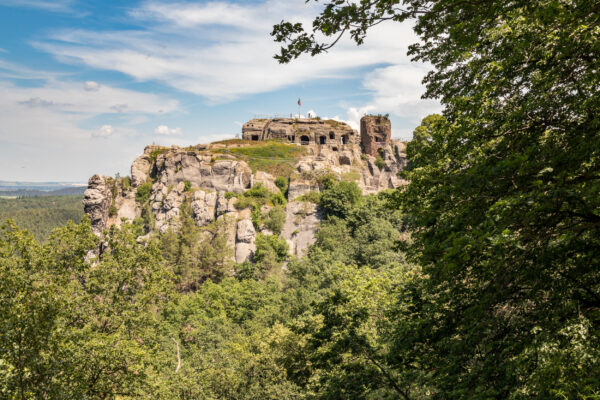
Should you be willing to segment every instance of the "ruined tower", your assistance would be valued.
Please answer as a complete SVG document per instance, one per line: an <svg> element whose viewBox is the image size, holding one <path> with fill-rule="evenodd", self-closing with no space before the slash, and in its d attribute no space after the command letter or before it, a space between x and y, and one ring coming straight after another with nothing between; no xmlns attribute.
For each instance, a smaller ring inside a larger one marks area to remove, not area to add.
<svg viewBox="0 0 600 400"><path fill-rule="evenodd" d="M389 144L391 139L391 122L386 116L363 116L360 125L361 143L365 153L370 155L375 156L380 148Z"/></svg>

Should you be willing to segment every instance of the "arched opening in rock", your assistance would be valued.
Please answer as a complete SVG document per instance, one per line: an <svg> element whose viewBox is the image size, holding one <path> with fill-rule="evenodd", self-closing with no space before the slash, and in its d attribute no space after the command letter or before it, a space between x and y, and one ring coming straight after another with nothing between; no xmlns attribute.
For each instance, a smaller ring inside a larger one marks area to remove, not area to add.
<svg viewBox="0 0 600 400"><path fill-rule="evenodd" d="M326 143L326 136L320 136L319 141L319 143L323 145L324 144Z"/></svg>
<svg viewBox="0 0 600 400"><path fill-rule="evenodd" d="M329 138L330 140L334 140L335 139L335 135L333 131L329 132Z"/></svg>
<svg viewBox="0 0 600 400"><path fill-rule="evenodd" d="M337 147L336 147L332 147L332 151L336 151L337 153L338 149Z"/></svg>
<svg viewBox="0 0 600 400"><path fill-rule="evenodd" d="M384 139L380 137L375 137L375 142L380 142L378 143L384 142Z"/></svg>
<svg viewBox="0 0 600 400"><path fill-rule="evenodd" d="M252 141L257 141L259 140L259 136L257 135L252 135L251 138Z"/></svg>
<svg viewBox="0 0 600 400"><path fill-rule="evenodd" d="M348 143L348 135L343 135L341 138L341 143L344 145Z"/></svg>
<svg viewBox="0 0 600 400"><path fill-rule="evenodd" d="M308 145L310 141L310 140L309 136L303 135L300 137L301 145Z"/></svg>

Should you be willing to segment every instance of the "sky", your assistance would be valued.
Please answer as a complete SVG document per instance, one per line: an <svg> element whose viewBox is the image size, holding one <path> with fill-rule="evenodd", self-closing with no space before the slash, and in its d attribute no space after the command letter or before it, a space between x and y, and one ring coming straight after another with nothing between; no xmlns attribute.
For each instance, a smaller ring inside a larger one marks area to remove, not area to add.
<svg viewBox="0 0 600 400"><path fill-rule="evenodd" d="M380 24L370 32L364 45L358 47L349 40L343 40L326 54L314 57L304 56L289 64L281 65L273 58L280 46L269 35L273 25L284 19L309 24L319 11L318 5L301 0L153 1L0 0L0 180L37 182L44 181L86 182L93 173L128 176L131 163L148 144L187 146L236 137L245 121L257 117L287 116L298 113L297 100L302 99L301 113L345 121L357 129L360 117L368 113L390 114L393 137L409 139L422 118L441 109L437 101L421 99L424 89L421 82L430 67L410 61L406 54L409 45L418 41L409 22Z"/></svg>

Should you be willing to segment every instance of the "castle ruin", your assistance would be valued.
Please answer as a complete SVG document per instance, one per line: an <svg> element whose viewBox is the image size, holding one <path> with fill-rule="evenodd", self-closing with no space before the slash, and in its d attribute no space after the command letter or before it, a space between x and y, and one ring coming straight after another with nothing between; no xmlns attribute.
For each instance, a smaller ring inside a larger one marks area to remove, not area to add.
<svg viewBox="0 0 600 400"><path fill-rule="evenodd" d="M390 144L391 138L391 124L388 118L381 116L364 116L361 120L361 130L360 135L346 123L334 120L307 119L301 118L296 119L292 118L252 119L242 126L242 138L251 141L261 141L275 139L300 145L326 147L333 151L340 151L346 148L361 145L364 153L375 156L380 148Z"/></svg>

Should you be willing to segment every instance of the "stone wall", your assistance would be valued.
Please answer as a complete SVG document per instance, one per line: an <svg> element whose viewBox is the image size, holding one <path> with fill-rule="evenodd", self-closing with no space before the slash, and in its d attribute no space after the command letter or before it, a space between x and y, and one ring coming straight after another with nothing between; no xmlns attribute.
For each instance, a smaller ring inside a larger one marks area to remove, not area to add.
<svg viewBox="0 0 600 400"><path fill-rule="evenodd" d="M364 116L361 119L360 133L362 146L365 153L372 156L376 156L380 148L383 148L391 143L391 123L389 119L383 116Z"/></svg>
<svg viewBox="0 0 600 400"><path fill-rule="evenodd" d="M339 149L346 145L358 145L360 142L359 134L348 125L342 122L332 120L280 118L273 119L253 119L244 124L242 130L242 138L246 140L259 141L273 139L277 139L292 143L303 145L316 145Z"/></svg>

